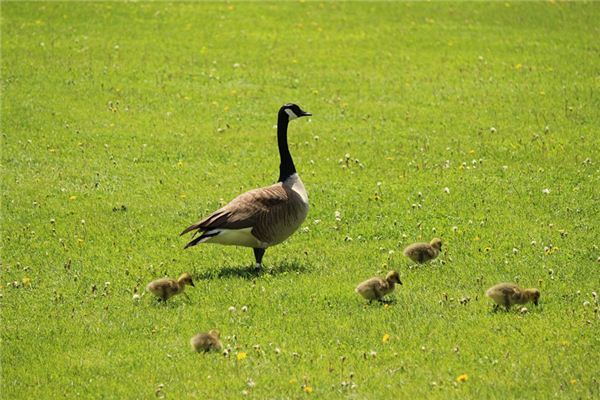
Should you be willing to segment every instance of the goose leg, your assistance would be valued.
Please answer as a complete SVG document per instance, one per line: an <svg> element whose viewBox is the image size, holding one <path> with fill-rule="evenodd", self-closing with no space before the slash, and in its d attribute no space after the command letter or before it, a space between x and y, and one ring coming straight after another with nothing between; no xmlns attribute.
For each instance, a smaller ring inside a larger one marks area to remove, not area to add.
<svg viewBox="0 0 600 400"><path fill-rule="evenodd" d="M262 248L253 248L256 262L256 269L261 269L262 265L262 259L264 254L266 250Z"/></svg>
<svg viewBox="0 0 600 400"><path fill-rule="evenodd" d="M510 301L508 297L506 297L505 300L504 305L507 312L510 311Z"/></svg>

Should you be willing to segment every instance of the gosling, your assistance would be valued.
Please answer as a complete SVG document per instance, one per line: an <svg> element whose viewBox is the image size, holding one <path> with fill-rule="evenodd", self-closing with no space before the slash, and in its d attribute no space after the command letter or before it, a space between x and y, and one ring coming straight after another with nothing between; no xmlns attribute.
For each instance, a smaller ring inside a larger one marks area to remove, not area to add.
<svg viewBox="0 0 600 400"><path fill-rule="evenodd" d="M410 245L405 248L403 254L409 258L413 261L417 263L422 264L426 263L436 258L439 254L441 250L442 245L442 241L438 238L433 238L430 243L415 243Z"/></svg>
<svg viewBox="0 0 600 400"><path fill-rule="evenodd" d="M221 333L217 330L211 330L207 333L201 333L197 334L190 339L190 344L193 350L200 353L200 352L219 351L221 350L223 346L219 339Z"/></svg>
<svg viewBox="0 0 600 400"><path fill-rule="evenodd" d="M389 271L385 279L377 277L371 278L361 283L356 287L355 291L370 302L374 300L382 302L382 297L394 291L395 283L402 285L398 272L394 271Z"/></svg>
<svg viewBox="0 0 600 400"><path fill-rule="evenodd" d="M511 306L515 304L524 304L532 301L537 307L540 296L540 291L534 288L526 289L521 289L518 285L511 283L500 283L488 289L485 294L492 299L493 299L496 304L494 306L494 311L497 311L500 306L504 306L507 312L509 311Z"/></svg>
<svg viewBox="0 0 600 400"><path fill-rule="evenodd" d="M177 280L166 278L158 279L151 282L147 285L146 290L156 296L161 301L166 302L172 296L180 294L184 292L185 285L195 286L191 276L187 273L183 273Z"/></svg>

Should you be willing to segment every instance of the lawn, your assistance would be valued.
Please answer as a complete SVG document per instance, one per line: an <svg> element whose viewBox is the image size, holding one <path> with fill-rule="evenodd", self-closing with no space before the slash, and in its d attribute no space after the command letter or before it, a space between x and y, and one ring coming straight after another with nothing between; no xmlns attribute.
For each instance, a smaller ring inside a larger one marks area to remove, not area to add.
<svg viewBox="0 0 600 400"><path fill-rule="evenodd" d="M51 2L1 2L1 273L1 398L256 398L349 398L372 399L425 398L598 398L600 394L600 306L592 294L600 291L600 4L592 2L460 3L298 2L281 3ZM178 232L246 190L274 183L279 173L275 125L279 106L294 101L314 115L290 123L290 148L312 204L306 222L287 242L266 251L263 274L251 272L254 260L251 249L208 245L183 250L186 240ZM526 305L528 312L494 312L484 289L504 280L541 290L540 306ZM397 269L404 283L390 297L390 305L368 304L353 291L359 281ZM191 273L197 285L161 306L148 295L132 299L152 278ZM405 245L437 236L444 241L443 254L431 264L415 267L401 254ZM188 344L193 334L217 327L230 355L193 353Z"/></svg>

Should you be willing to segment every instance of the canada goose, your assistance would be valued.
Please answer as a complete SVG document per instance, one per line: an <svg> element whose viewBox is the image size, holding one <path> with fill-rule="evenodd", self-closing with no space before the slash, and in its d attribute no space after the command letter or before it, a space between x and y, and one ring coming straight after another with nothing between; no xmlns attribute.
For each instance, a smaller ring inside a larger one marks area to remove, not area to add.
<svg viewBox="0 0 600 400"><path fill-rule="evenodd" d="M415 243L410 245L405 248L403 254L407 257L417 263L423 264L436 258L441 250L442 245L442 241L438 238L433 238L430 243Z"/></svg>
<svg viewBox="0 0 600 400"><path fill-rule="evenodd" d="M528 289L521 289L518 285L511 283L500 283L488 289L485 294L495 301L494 310L495 312L500 306L504 306L507 312L513 304L524 304L530 301L532 301L537 307L540 296L540 291L534 288Z"/></svg>
<svg viewBox="0 0 600 400"><path fill-rule="evenodd" d="M313 115L304 111L297 104L286 104L278 111L277 136L280 159L280 175L277 183L270 186L251 190L236 197L226 205L205 218L185 229L180 235L194 231L192 238L199 232L200 236L190 241L185 247L186 248L202 243L213 243L249 247L253 248L257 268L262 267L262 258L267 248L282 242L295 232L305 219L308 212L308 196L302 181L297 173L288 147L287 134L288 123L295 118Z"/></svg>
<svg viewBox="0 0 600 400"><path fill-rule="evenodd" d="M180 294L184 292L185 285L195 286L193 282L192 277L188 273L184 273L176 280L168 278L163 278L155 280L149 283L146 287L146 291L150 292L160 299L160 300L165 301L171 297Z"/></svg>
<svg viewBox="0 0 600 400"><path fill-rule="evenodd" d="M221 333L217 330L211 330L207 333L200 333L194 336L190 340L190 344L193 350L198 352L220 351L222 348L222 344L219 339Z"/></svg>
<svg viewBox="0 0 600 400"><path fill-rule="evenodd" d="M382 297L394 291L395 283L402 285L398 272L394 271L389 271L385 279L377 277L371 278L361 283L356 287L355 291L369 301L376 300L381 301Z"/></svg>

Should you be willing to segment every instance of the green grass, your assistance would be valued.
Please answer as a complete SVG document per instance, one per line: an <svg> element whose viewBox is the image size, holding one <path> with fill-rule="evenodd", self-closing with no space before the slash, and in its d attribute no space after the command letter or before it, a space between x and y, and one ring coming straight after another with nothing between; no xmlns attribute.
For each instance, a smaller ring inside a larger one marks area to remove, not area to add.
<svg viewBox="0 0 600 400"><path fill-rule="evenodd" d="M159 385L167 398L238 398L246 391L249 398L599 398L600 316L590 292L599 292L600 182L600 6L596 3L113 3L1 3L2 265L1 275L1 398L153 398ZM242 191L272 183L278 176L275 135L276 109L293 100L315 116L290 124L290 149L310 195L311 209L303 230L265 253L266 274L255 276L243 272L253 263L252 250L206 245L184 251L178 232ZM483 290L503 280L541 289L541 305L522 315L517 312L492 314ZM161 308L146 296L136 305L132 292L154 278L186 271L196 277L196 288ZM358 282L392 268L399 270L403 281L390 307L368 306L352 291ZM445 241L445 253L433 264L416 269L400 254L406 244L437 236ZM190 336L217 327L232 356L194 354L189 348Z"/></svg>

